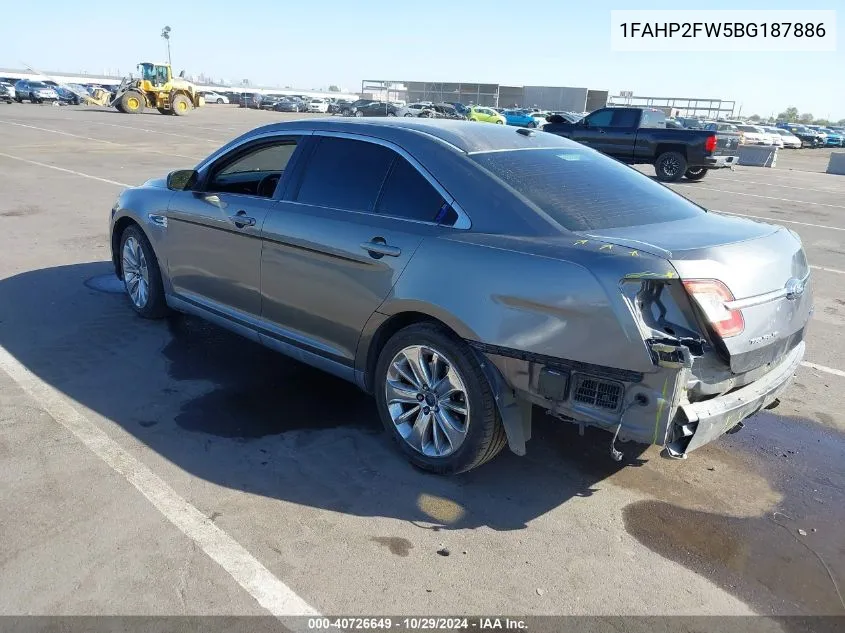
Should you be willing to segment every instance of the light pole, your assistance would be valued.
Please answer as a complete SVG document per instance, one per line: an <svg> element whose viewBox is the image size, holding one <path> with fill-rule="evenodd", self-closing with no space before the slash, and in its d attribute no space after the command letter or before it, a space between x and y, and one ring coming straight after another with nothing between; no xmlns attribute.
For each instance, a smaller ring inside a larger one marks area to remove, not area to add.
<svg viewBox="0 0 845 633"><path fill-rule="evenodd" d="M166 26L162 29L161 36L166 42L167 55L167 59L168 65L171 65L170 42L170 36L171 28L168 26Z"/></svg>

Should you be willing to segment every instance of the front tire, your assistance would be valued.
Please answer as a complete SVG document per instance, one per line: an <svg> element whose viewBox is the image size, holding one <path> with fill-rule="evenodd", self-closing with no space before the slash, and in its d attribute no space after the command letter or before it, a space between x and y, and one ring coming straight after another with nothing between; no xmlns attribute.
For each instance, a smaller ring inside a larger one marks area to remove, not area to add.
<svg viewBox="0 0 845 633"><path fill-rule="evenodd" d="M665 182L677 182L683 177L687 169L687 163L685 157L678 152L672 151L668 151L660 155L655 162L655 169L658 180Z"/></svg>
<svg viewBox="0 0 845 633"><path fill-rule="evenodd" d="M218 98L216 101L216 102L218 105L222 105L224 102L222 98Z"/></svg>
<svg viewBox="0 0 845 633"><path fill-rule="evenodd" d="M703 167L696 168L689 168L684 172L684 177L692 181L697 181L702 179L708 174L708 169Z"/></svg>
<svg viewBox="0 0 845 633"><path fill-rule="evenodd" d="M143 112L145 107L145 97L141 94L135 91L127 91L120 98L121 111L130 114L139 114Z"/></svg>
<svg viewBox="0 0 845 633"><path fill-rule="evenodd" d="M374 390L379 414L384 425L408 460L419 468L439 474L450 474L468 471L492 459L506 445L506 437L491 387L473 350L457 337L438 324L420 323L403 328L391 337L380 353L375 372Z"/></svg>
<svg viewBox="0 0 845 633"><path fill-rule="evenodd" d="M165 298L159 265L155 254L149 241L143 231L136 224L126 228L121 237L120 247L121 269L124 284L131 306L141 317L149 319L160 319L167 315L168 309Z"/></svg>

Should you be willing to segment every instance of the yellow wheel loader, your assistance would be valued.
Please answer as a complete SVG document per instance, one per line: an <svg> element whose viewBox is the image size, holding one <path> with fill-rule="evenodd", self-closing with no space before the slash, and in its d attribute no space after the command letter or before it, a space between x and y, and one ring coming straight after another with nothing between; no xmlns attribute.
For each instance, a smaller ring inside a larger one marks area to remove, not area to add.
<svg viewBox="0 0 845 633"><path fill-rule="evenodd" d="M110 104L121 112L135 114L143 112L145 108L154 108L163 114L185 115L193 109L204 105L204 98L199 94L195 85L183 78L184 72L177 78L172 77L171 65L165 64L156 64L149 62L142 62L137 66L141 77L137 79L131 76L123 80Z"/></svg>

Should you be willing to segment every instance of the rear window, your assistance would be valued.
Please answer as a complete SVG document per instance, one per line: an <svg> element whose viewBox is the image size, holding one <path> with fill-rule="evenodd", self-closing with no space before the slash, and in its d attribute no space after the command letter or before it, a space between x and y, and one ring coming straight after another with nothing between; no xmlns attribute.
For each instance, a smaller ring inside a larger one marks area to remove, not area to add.
<svg viewBox="0 0 845 633"><path fill-rule="evenodd" d="M644 225L679 220L701 215L705 211L671 190L632 168L591 150L575 148L535 149L534 150L481 153L471 155L473 159L567 229L574 231L592 230Z"/></svg>

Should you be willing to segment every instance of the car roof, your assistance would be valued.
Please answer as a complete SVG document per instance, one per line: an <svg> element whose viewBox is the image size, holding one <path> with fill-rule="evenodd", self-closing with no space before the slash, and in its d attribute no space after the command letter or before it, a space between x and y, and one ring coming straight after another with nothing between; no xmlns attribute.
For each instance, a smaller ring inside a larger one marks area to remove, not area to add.
<svg viewBox="0 0 845 633"><path fill-rule="evenodd" d="M246 137L266 133L282 133L295 130L309 130L358 134L394 142L410 150L415 143L438 140L464 153L501 150L541 148L581 147L572 141L553 134L523 130L508 126L486 125L467 121L436 119L421 119L401 117L386 117L378 119L344 119L330 118L310 119L270 124L247 133Z"/></svg>

